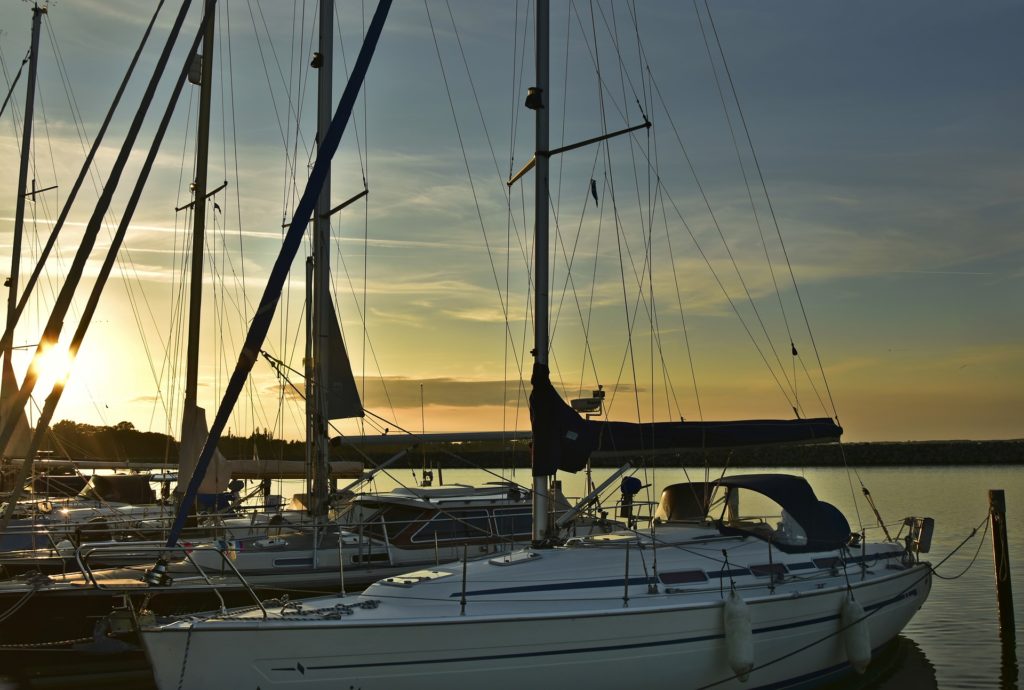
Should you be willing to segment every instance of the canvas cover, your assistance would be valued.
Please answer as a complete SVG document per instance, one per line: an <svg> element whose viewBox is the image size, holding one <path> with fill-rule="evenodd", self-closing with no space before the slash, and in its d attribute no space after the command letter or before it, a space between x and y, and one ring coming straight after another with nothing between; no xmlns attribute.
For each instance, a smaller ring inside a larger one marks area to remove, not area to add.
<svg viewBox="0 0 1024 690"><path fill-rule="evenodd" d="M534 438L533 476L551 476L558 470L576 472L584 468L592 453L599 451L648 451L658 449L715 448L836 441L843 430L830 418L782 420L752 420L648 423L644 424L584 419L565 402L551 384L548 367L535 363L531 381L530 412Z"/></svg>
<svg viewBox="0 0 1024 690"><path fill-rule="evenodd" d="M343 339L339 323L332 303L330 311L328 338L329 349L327 379L321 384L326 388L327 410L326 417L331 420L364 417L364 412Z"/></svg>

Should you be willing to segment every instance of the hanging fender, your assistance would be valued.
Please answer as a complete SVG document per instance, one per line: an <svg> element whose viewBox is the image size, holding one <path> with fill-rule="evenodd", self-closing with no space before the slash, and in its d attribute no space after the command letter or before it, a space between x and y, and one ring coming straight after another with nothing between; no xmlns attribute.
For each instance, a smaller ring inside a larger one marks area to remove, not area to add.
<svg viewBox="0 0 1024 690"><path fill-rule="evenodd" d="M871 661L871 647L869 629L863 608L850 594L844 597L840 615L840 622L842 629L842 637L848 660L853 668L858 673L863 674Z"/></svg>
<svg viewBox="0 0 1024 690"><path fill-rule="evenodd" d="M724 603L723 613L726 647L729 666L741 682L746 682L754 665L754 656L751 617L749 608L746 603L735 589L731 589Z"/></svg>

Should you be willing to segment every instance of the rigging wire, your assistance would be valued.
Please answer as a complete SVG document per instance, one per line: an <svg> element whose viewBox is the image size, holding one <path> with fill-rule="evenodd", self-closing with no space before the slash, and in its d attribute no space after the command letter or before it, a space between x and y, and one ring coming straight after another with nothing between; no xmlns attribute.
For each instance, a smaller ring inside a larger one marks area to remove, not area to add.
<svg viewBox="0 0 1024 690"><path fill-rule="evenodd" d="M187 206L179 224L179 216L175 215L174 240L169 300L172 307L171 330L167 337L169 345L165 352L164 364L161 368L161 375L167 375L169 397L173 400L179 399L182 382L180 371L185 331L186 289L185 268L190 262L190 233L192 206ZM192 128L192 119L195 103L194 90L188 89L189 98L185 112L185 117L175 208L180 208L185 187L186 162ZM165 411L168 437L173 435L178 425L175 406L165 407Z"/></svg>
<svg viewBox="0 0 1024 690"><path fill-rule="evenodd" d="M705 0L705 7L716 42L741 121L770 212L773 224L776 230L791 280L812 346L834 415L838 424L839 420L838 413L823 366L819 350L816 344L805 307L785 245L783 241L781 231L761 167L749 131L748 127L731 74L710 8Z"/></svg>
<svg viewBox="0 0 1024 690"><path fill-rule="evenodd" d="M448 3L448 10L462 61L473 96L479 118L497 174L496 182L506 201L506 237L505 292L502 293L500 281L493 266L493 255L488 241L487 249L502 308L507 336L504 345L504 363L503 381L507 391L508 373L507 367L509 348L509 342L513 343L512 353L518 372L518 384L516 388L516 412L513 423L514 429L519 427L519 414L523 397L527 394L525 385L523 363L525 357L527 325L530 311L527 304L522 343L516 350L512 337L510 320L510 274L511 242L513 231L517 246L527 265L531 265L532 257L528 242L524 242L516 217L511 212L511 191L506 184L499 165L477 90L454 16ZM514 164L514 143L517 126L519 109L515 107L516 97L516 60L518 56L519 6L517 2L516 11L515 34L513 38L513 103L510 136L510 156L508 177L511 177ZM519 63L519 79L521 82L525 63L525 43L528 33L524 26L522 59ZM508 427L507 412L507 394L503 398L503 429ZM520 195L523 205L523 226L526 228L525 195L521 188ZM528 276L527 300L532 289L532 276ZM529 16L529 5L526 11L526 24Z"/></svg>
<svg viewBox="0 0 1024 690"><path fill-rule="evenodd" d="M369 243L369 197L363 202L363 274L362 305L356 295L355 288L346 265L345 272L360 321L362 342L360 396L365 405L366 395L366 354L368 349L371 351L386 401L394 416L395 410L391 396L369 335L367 306L369 274L368 267ZM369 160L367 128L367 93L369 74L364 79L362 87L363 117L363 131L361 134L358 117L352 120L356 144L356 149L364 190L369 190ZM337 4L334 4L334 16L346 78L349 73L347 57L344 46L343 33ZM345 259L339 241L336 257L345 265ZM365 36L365 8L361 8L361 17L362 35ZM331 279L335 297L340 294L333 275ZM364 431L365 421L361 418L358 423Z"/></svg>
<svg viewBox="0 0 1024 690"><path fill-rule="evenodd" d="M84 121L72 85L50 14L46 14L44 23L53 53L58 74L65 93L73 125L84 153L88 150ZM140 334L145 332L140 305L131 286L133 281L142 294L141 301L149 315L151 322L157 324L151 305L145 292L141 287L141 280L131 254L126 245L124 258L118 255L118 267L123 279L133 316ZM115 104L131 75L163 4L162 0L158 4L126 73L115 101ZM98 195L101 186L98 177L98 165L92 161L88 168L87 173ZM153 359L148 343L143 337L143 347L151 374L157 382ZM82 383L98 416L102 419L104 415L87 382ZM102 137L113 111L113 106L97 136ZM78 180L68 198L69 203L77 192L81 180ZM116 223L114 212L107 210L108 223Z"/></svg>
<svg viewBox="0 0 1024 690"><path fill-rule="evenodd" d="M629 149L637 198L640 223L645 246L645 256L648 297L648 314L650 322L649 347L650 378L651 384L650 417L652 424L656 418L656 400L655 393L656 383L654 374L655 360L655 343L660 342L654 287L653 235L653 216L651 186L651 167L646 165L647 181L647 217L645 222L643 200L641 196L639 175L637 165L634 138L628 138ZM623 104L626 104L625 81L625 68L618 34L617 17L614 5L611 5L611 13L613 30L610 36L617 59ZM655 482L656 473L655 464L651 462L651 477L649 482L647 476L647 464L643 465L647 499L652 501L651 487ZM649 128L645 130L647 157L649 157L651 132ZM645 104L641 105L634 91L634 97L646 121ZM606 13L598 2L598 8L604 19ZM652 447L656 444L653 434L654 427L652 426ZM662 367L663 374L667 377L667 369ZM643 72L641 71L641 83L643 83ZM637 45L639 50L639 32ZM639 288L642 294L642 284Z"/></svg>
<svg viewBox="0 0 1024 690"><path fill-rule="evenodd" d="M364 241L363 262L363 278L362 309L364 316L368 318L368 289L369 275L368 266L369 244L368 201L363 205L364 215L363 237ZM365 400L366 368L366 358L368 339L368 326L366 318L364 318L362 331L363 341L363 346L361 354L362 362L362 381L364 398ZM367 91L368 85L368 79L364 77L361 87L363 91L363 114L364 130L367 134L367 147L368 145ZM365 3L361 1L362 37L365 41L366 22ZM368 183L368 177L369 159L367 148L366 173L364 180L364 188Z"/></svg>
<svg viewBox="0 0 1024 690"><path fill-rule="evenodd" d="M233 170L235 183L233 187L237 228L238 253L240 257L245 257L244 230L241 207L241 178L239 172L239 162L237 132L237 115L234 79L233 52L230 4L224 3L224 23L226 32L229 99L231 116ZM250 419L245 428L255 428L257 421L257 408L254 381L247 380ZM246 312L251 314L253 307L248 297L245 260L239 261L240 289ZM259 407L260 417L265 426L267 422L262 403ZM229 170L226 162L225 171Z"/></svg>
<svg viewBox="0 0 1024 690"><path fill-rule="evenodd" d="M392 415L396 417L394 404L379 360L371 337L367 331L366 338L366 348L370 354L377 370L378 378L381 384L387 405L391 411ZM355 286L353 281L343 254L339 254L339 258L344 272L358 317L361 322L365 323L365 317L356 292ZM365 400L365 389L364 387L363 400Z"/></svg>
<svg viewBox="0 0 1024 690"><path fill-rule="evenodd" d="M16 86L22 74L24 67L28 62L30 58L31 50L29 50L21 62L19 68L12 81L8 79L5 63L3 69L4 78L8 85L8 91L0 108L0 117L2 117L4 111L11 100Z"/></svg>
<svg viewBox="0 0 1024 690"><path fill-rule="evenodd" d="M666 206L663 201L660 205L665 231L669 262L672 268L672 273L679 311L684 343L689 365L693 386L695 402L697 408L699 421L704 421L704 416L700 398L700 394L693 357L693 350L690 342L679 281L669 228ZM682 409L677 400L676 406L679 413L682 418ZM661 186L656 189L659 197L663 196ZM653 148L656 157L658 150L656 144Z"/></svg>
<svg viewBox="0 0 1024 690"><path fill-rule="evenodd" d="M445 86L446 92L470 187L482 236L487 249L488 261L495 284L498 289L499 301L505 321L504 325L508 337L512 336L510 327L508 307L504 298L501 293L501 284L494 261L489 238L487 233L482 211L476 190L459 122L454 104L454 100L445 69L432 19L427 2L424 0L424 4ZM517 367L522 375L523 367L517 353L513 351Z"/></svg>
<svg viewBox="0 0 1024 690"><path fill-rule="evenodd" d="M638 270L629 242L628 237L620 237L619 241L626 240L623 244L637 288L637 309L642 304L649 320L654 324L655 318L645 292L644 285L648 273L647 238L645 233L644 249L645 259L642 269ZM614 97L610 86L605 80L603 75L599 73L597 78L601 87L599 93L603 99L606 92L609 98L605 102L610 102L622 118L626 120L625 110L618 103ZM582 19L577 11L576 16L577 22L583 34L583 40L596 73L597 59L597 46L592 46L587 38ZM632 84L631 80L629 80L636 104L640 108L641 114L646 121L647 116ZM641 147L640 151L647 163L648 167L652 165L650 155ZM659 334L656 330L654 336L657 341L659 350L662 350ZM613 217L620 228L621 223L616 211ZM592 17L592 32L596 38L596 31ZM618 60L622 60L621 53L617 52ZM609 408L614 400L614 391L613 397L609 404ZM635 323L636 315L632 319ZM628 72L623 73L627 75L628 80Z"/></svg>
<svg viewBox="0 0 1024 690"><path fill-rule="evenodd" d="M11 91L10 101L11 109L11 117L12 139L15 143L15 150L20 156L21 144L21 140L18 134L19 127L18 123L22 121L22 118L16 95L11 84L6 62L3 58L2 50L0 52L0 71L2 71L6 83Z"/></svg>
<svg viewBox="0 0 1024 690"><path fill-rule="evenodd" d="M525 66L526 41L529 34L529 17L531 4L527 1L524 14L521 49L519 34L520 1L516 0L512 42L510 117L508 149L509 159L507 179L511 179L515 169L515 147L520 110L518 103ZM512 232L516 219L512 207L512 190L506 196L505 288L504 297L507 303L511 304L511 278ZM502 432L509 428L508 412L509 402L509 351L517 346L510 336L503 339ZM524 397L528 396L522 371L519 367L517 379L512 428L519 429L519 417ZM527 278L526 300L520 348L524 361L529 319L529 297L532 285ZM518 185L523 218L523 228L527 228L525 203L525 192L522 185ZM503 451L503 460L508 460L511 476L515 476L515 464ZM527 258L526 263L530 264L529 235L524 232Z"/></svg>
<svg viewBox="0 0 1024 690"><path fill-rule="evenodd" d="M733 79L715 23L706 0L704 4L728 81L733 98L747 141L770 213L773 225L776 231L793 287L818 366L836 424L840 423L838 412L816 342L811 328L809 319L782 236L781 230L752 139ZM839 443L839 447L850 485L851 493L856 497L852 484L851 469L847 461L843 444ZM867 490L857 468L851 468L865 494ZM859 522L863 525L859 509L859 502L855 500L854 503ZM797 349L793 346L794 354Z"/></svg>
<svg viewBox="0 0 1024 690"><path fill-rule="evenodd" d="M797 351L775 272L774 265L770 256L760 217L751 188L746 166L743 161L732 120L727 106L718 68L712 55L704 22L697 4L697 0L693 0L692 4L695 12L718 95L735 153L749 202L752 214L764 252L765 259L776 295L780 311L791 348L794 369L792 385L796 407L800 409L799 398L797 394L795 370ZM719 53L724 61L724 55L721 44L718 43ZM734 99L737 94L733 87L732 92Z"/></svg>
<svg viewBox="0 0 1024 690"><path fill-rule="evenodd" d="M729 294L693 232L689 228L680 210L669 192L664 186L664 181L658 177L656 187L662 187L664 195L673 206L676 213L687 228L691 237L701 254L704 260L737 317L773 379L789 405L794 407L789 394L786 390L756 339L736 305ZM725 247L731 258L731 251L720 227L717 223L717 218L711 209L709 201L703 191L703 187L693 165L677 128L656 80L646 59L646 54L641 45L640 51L647 69L651 90L651 102L656 96L665 113L671 128L700 191ZM746 285L733 257L732 259L734 269L739 277L741 284ZM766 329L754 304L754 313L762 324L762 330ZM647 156L647 165L652 167L653 161ZM617 103L613 99L611 103L622 112ZM748 301L753 302L752 297L747 289ZM594 52L590 51L591 61L595 61ZM605 82L601 79L602 87L607 88ZM657 169L653 170L657 178ZM631 85L635 94L637 90ZM578 23L582 21L577 17ZM784 377L788 382L788 377ZM588 52L590 48L588 43Z"/></svg>
<svg viewBox="0 0 1024 690"><path fill-rule="evenodd" d="M626 319L627 333L627 354L630 360L633 386L634 393L638 391L635 362L633 348L633 323L630 318L629 303L626 285L625 266L623 261L622 246L622 229L619 217L611 161L610 145L607 140L600 144L605 154L606 173L611 196L612 212L612 219L614 223L619 262L622 293ZM595 67L598 83L603 83L600 64L596 30L596 23L593 7L593 0L590 4L591 14L591 26L594 45ZM599 86L598 94L601 128L602 134L607 134L608 130L603 90ZM638 397L636 397L636 405L637 423L642 423L642 419Z"/></svg>

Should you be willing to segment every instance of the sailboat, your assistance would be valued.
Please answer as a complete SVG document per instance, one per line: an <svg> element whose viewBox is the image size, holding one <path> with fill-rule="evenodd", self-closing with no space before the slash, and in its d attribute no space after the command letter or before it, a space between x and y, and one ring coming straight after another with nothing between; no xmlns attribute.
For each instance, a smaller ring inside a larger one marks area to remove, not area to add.
<svg viewBox="0 0 1024 690"><path fill-rule="evenodd" d="M25 222L26 201L30 196L34 200L37 193L34 180L32 190L28 191L28 180L38 62L40 28L42 16L47 10L33 4L24 118L22 135L14 225L12 237L11 270L6 282L7 290L7 310L5 326L5 337L0 348L0 419L5 423L14 416L14 425L10 436L0 449L3 460L22 457L29 446L30 432L27 418L23 409L16 409L13 397L18 387L11 359L13 348L13 333L19 309L19 280L22 239ZM5 107L14 91L12 83L12 92L4 101Z"/></svg>
<svg viewBox="0 0 1024 690"><path fill-rule="evenodd" d="M24 398L17 382L11 360L14 332L40 277L42 268L67 217L68 212L81 187L110 119L108 115L66 200L65 204L35 268L23 286L19 285L20 255L25 218L26 200L56 187L36 188L34 180L29 192L28 180L39 55L40 25L49 8L33 3L23 131L13 238L11 272L6 284L8 289L6 321L0 351L0 426L3 430L3 469L16 460L21 463L13 473L4 472L3 480L10 480L10 493L0 515L0 551L6 557L17 551L29 562L34 559L36 549L74 536L100 539L109 538L111 523L124 523L165 514L167 509L155 505L155 497L145 477L124 475L95 478L76 496L61 500L19 500L50 417L45 410L34 430L30 430L24 409ZM36 357L57 343L55 331L43 335ZM111 114L120 98L119 92L111 108ZM47 406L52 414L52 400L47 400ZM39 373L29 368L33 378Z"/></svg>
<svg viewBox="0 0 1024 690"><path fill-rule="evenodd" d="M77 196L154 24L148 28L78 175L32 276L19 297L18 261L26 198L45 190L26 190L40 24L48 9L34 4L23 143L8 301L7 320L0 355L3 359L0 392L0 426L5 459L16 453L23 456L0 520L0 551L20 551L11 556L25 568L32 568L36 563L53 562L64 566L69 550L54 548L59 544L109 540L128 534L137 537L140 526L158 526L175 514L174 506L158 502L146 475L95 476L77 496L61 501L18 501L64 387L60 380L47 399L34 432L30 434L23 408L39 373L32 370L26 376L27 392L18 388L10 360L13 331L57 237ZM181 471L187 484L191 463L205 438L205 415L196 403L204 214L206 199L206 158L208 143L211 61L206 61L205 69L196 70L195 83L203 84L197 141L199 149L194 201L196 238L192 266L192 296L186 393L182 424ZM103 214L110 201L109 195L94 212L87 241L83 241L70 274L76 277L65 281L32 363L57 342L66 312ZM223 493L233 467L220 456L206 479L203 494ZM76 352L91 318L87 315L80 324L71 347ZM94 287L87 312L93 313L105 278ZM212 54L212 25L204 36L206 54ZM361 465L338 468L344 476L361 473ZM235 524L239 536L250 534L251 523ZM147 108L144 104L135 120L140 125ZM122 235L132 214L129 210L122 222ZM276 469L276 463L264 463L263 470ZM240 468L250 473L253 468L243 461ZM107 275L116 250L108 255ZM136 183L136 195L141 191L142 183ZM110 182L111 191L118 183Z"/></svg>
<svg viewBox="0 0 1024 690"><path fill-rule="evenodd" d="M417 567L453 561L471 549L472 555L497 555L530 538L529 491L505 482L477 488L460 486L402 489L380 495L354 496L340 515L329 515L328 420L363 414L327 286L330 202L327 182L323 181L313 225L318 232L308 293L317 295L307 327L310 338L308 365L309 446L316 470L311 502L302 509L247 517L219 516L210 530L183 538L177 533L157 575L128 567L102 568L103 564L129 565L152 561L157 542L146 542L146 536L165 532L168 506L159 506L155 514L144 514L128 506L119 506L130 529L113 524L113 514L94 515L108 532L130 532L134 539L121 544L80 544L71 525L51 533L54 549L20 555L18 568L37 570L31 579L0 583L0 602L19 603L1 637L4 644L51 643L91 637L96 619L110 612L112 598L165 615L249 602L256 591L262 596L345 590ZM197 55L185 71L201 85L197 179L194 189L196 212L187 385L182 434L179 516L191 515L196 498L222 491L231 466L207 437L205 413L196 403L196 368L203 223L200 210L206 195L205 156L211 64ZM320 131L327 132L329 124L332 9L327 3L321 12ZM203 55L211 55L213 0L204 2ZM205 442L210 471L192 471ZM340 492L351 497L359 481ZM51 578L38 575L43 566L51 568Z"/></svg>
<svg viewBox="0 0 1024 690"><path fill-rule="evenodd" d="M548 1L536 1L537 78L526 104L536 113L535 200L535 357L530 408L534 438L533 545L509 554L427 569L381 580L356 597L321 597L277 606L215 613L141 627L141 633L159 688L232 683L263 687L344 687L410 689L465 687L513 688L573 685L596 688L811 687L868 665L873 651L894 639L929 596L932 567L920 557L928 551L932 524L927 518L909 519L910 538L869 544L834 506L819 499L805 478L782 474L739 475L666 487L649 531L625 530L589 537L562 539L549 508L551 478L559 469L577 471L602 443L624 448L651 442L651 425L601 424L584 419L557 395L548 370L547 266L548 184ZM679 445L736 445L836 439L841 431L830 419L773 421L670 423L656 428L657 437ZM775 503L781 514L777 524L751 513L746 500L750 494ZM366 37L371 51L391 3L381 0ZM331 130L342 131L350 102L343 97ZM312 198L308 189L291 228L307 217ZM247 348L263 335L254 327ZM235 375L245 376L245 352ZM278 262L289 261L287 243ZM309 184L315 184L319 157Z"/></svg>

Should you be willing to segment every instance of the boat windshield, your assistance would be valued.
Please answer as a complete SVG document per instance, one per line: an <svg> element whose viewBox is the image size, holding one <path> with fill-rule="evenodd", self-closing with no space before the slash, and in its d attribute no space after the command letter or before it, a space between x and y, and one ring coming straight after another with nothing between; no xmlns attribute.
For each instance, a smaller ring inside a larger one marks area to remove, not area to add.
<svg viewBox="0 0 1024 690"><path fill-rule="evenodd" d="M733 531L747 533L783 546L801 547L807 544L807 532L794 517L773 500L762 494L733 487L719 487L716 499L712 504L712 512L717 505L722 526Z"/></svg>

